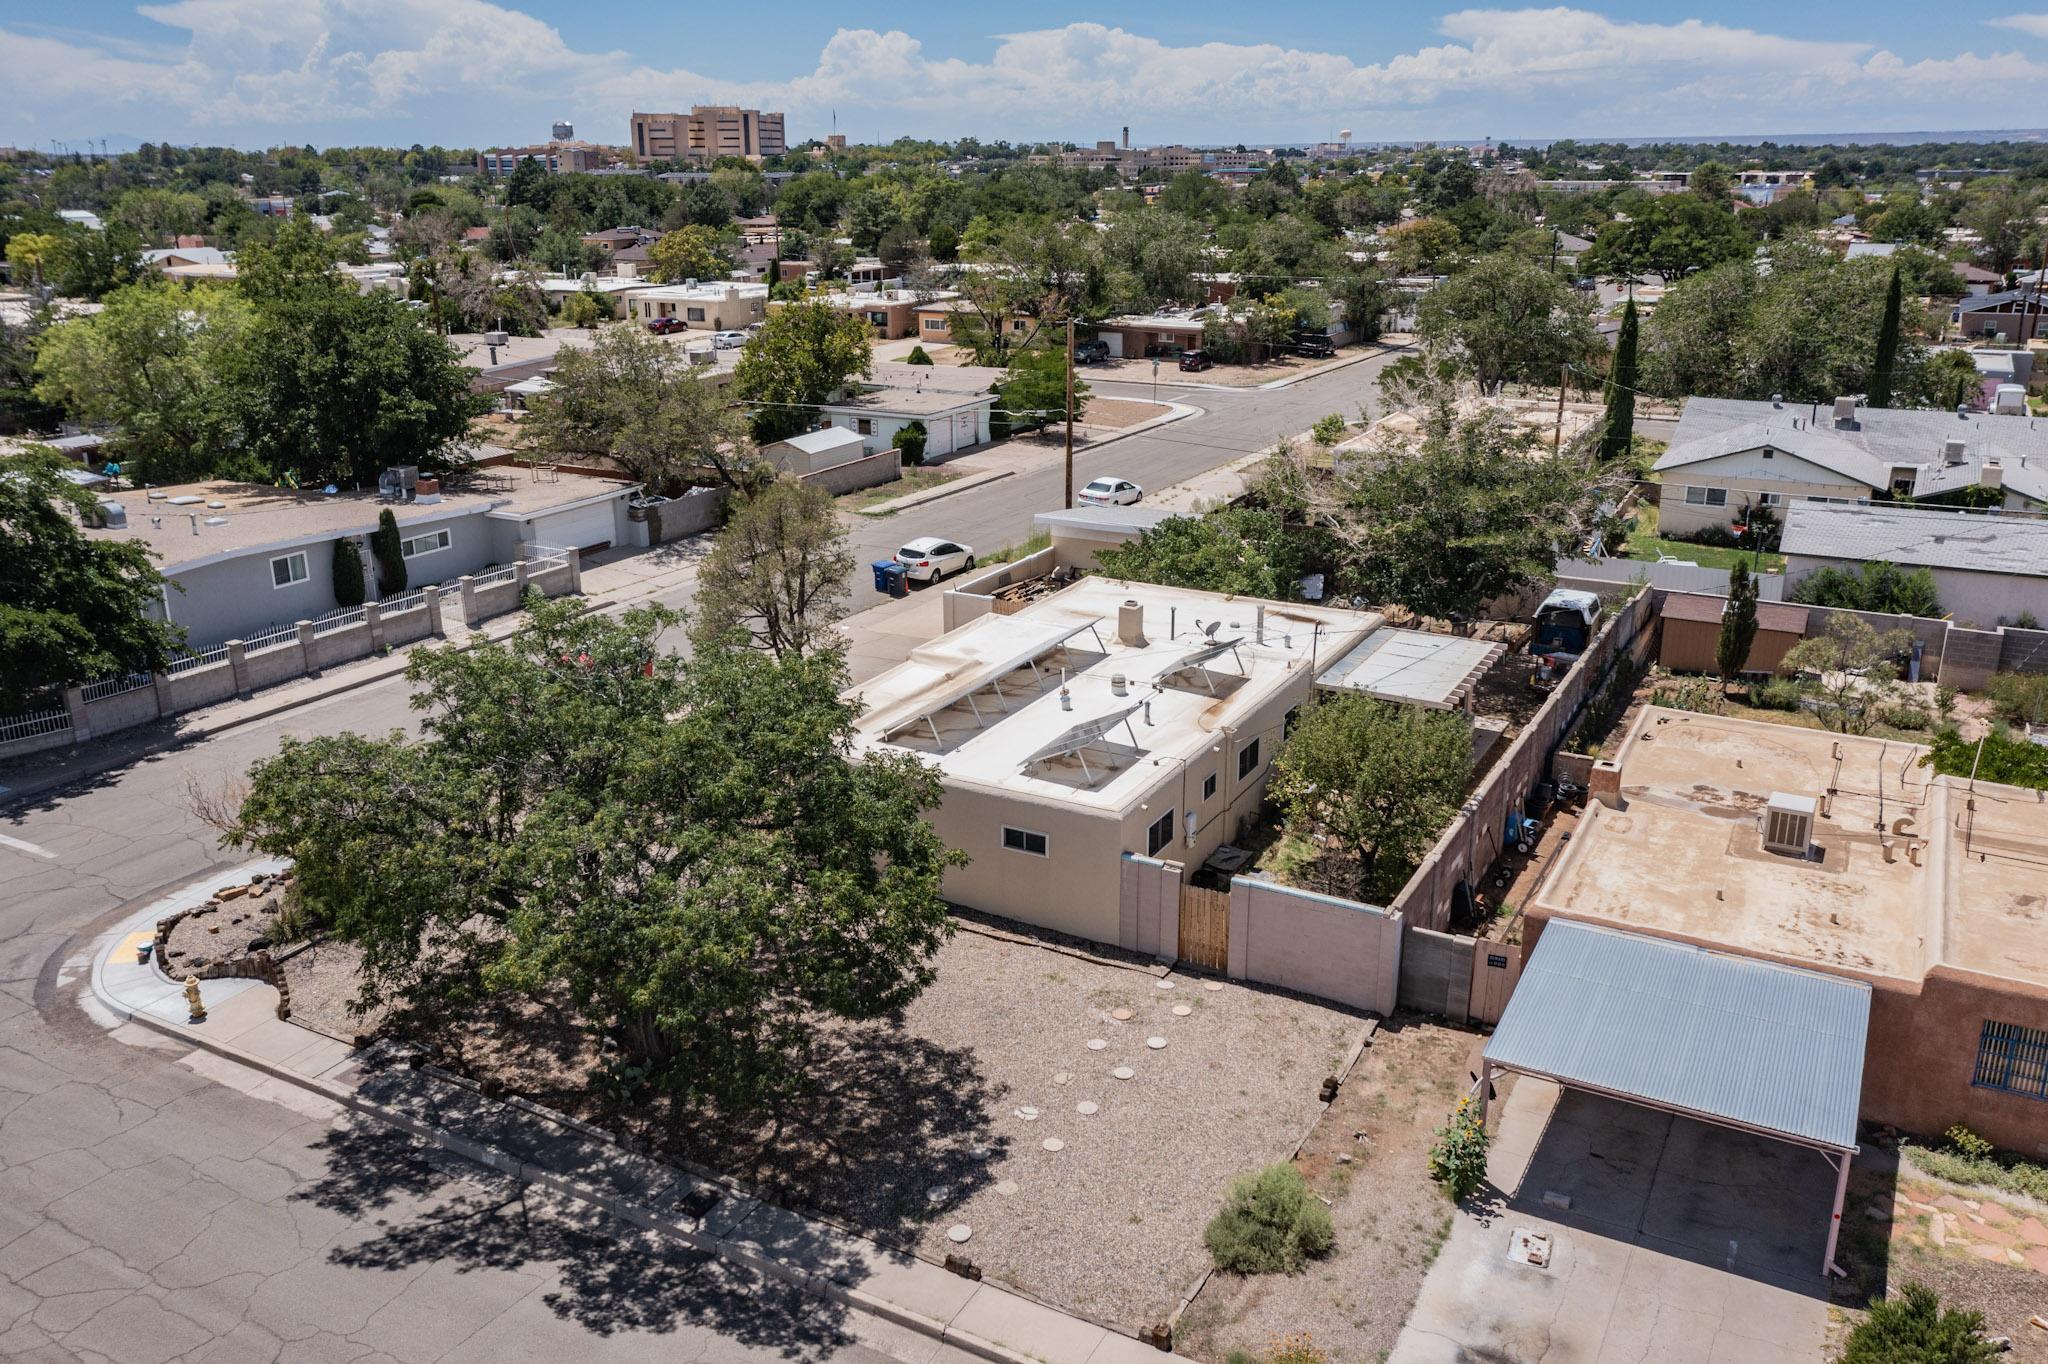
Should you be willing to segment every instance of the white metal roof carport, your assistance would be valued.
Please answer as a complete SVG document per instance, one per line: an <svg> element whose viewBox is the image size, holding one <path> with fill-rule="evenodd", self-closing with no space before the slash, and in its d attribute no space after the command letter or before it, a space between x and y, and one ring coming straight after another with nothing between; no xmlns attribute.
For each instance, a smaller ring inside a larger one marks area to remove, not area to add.
<svg viewBox="0 0 2048 1364"><path fill-rule="evenodd" d="M1560 918L1546 923L1484 1054L1480 1091L1483 1116L1496 1070L1532 1074L1572 1088L1813 1148L1827 1159L1838 1177L1822 1272L1842 1272L1833 1263L1856 1136L1871 990L1864 982Z"/></svg>

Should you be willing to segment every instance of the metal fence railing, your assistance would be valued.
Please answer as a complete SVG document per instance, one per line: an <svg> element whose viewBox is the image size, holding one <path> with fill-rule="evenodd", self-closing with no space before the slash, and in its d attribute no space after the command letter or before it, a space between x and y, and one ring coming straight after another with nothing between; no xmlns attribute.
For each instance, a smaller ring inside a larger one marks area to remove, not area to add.
<svg viewBox="0 0 2048 1364"><path fill-rule="evenodd" d="M164 671L174 676L227 661L229 650L225 643L180 658L170 663Z"/></svg>
<svg viewBox="0 0 2048 1364"><path fill-rule="evenodd" d="M425 605L426 598L426 588L419 588L378 602L380 611L385 616L417 609Z"/></svg>
<svg viewBox="0 0 2048 1364"><path fill-rule="evenodd" d="M506 565L477 574L472 576L472 588L480 588L515 579L517 571L515 566Z"/></svg>
<svg viewBox="0 0 2048 1364"><path fill-rule="evenodd" d="M313 622L313 632L316 636L363 622L366 618L365 608L360 606L325 613Z"/></svg>
<svg viewBox="0 0 2048 1364"><path fill-rule="evenodd" d="M249 636L244 639L245 652L250 654L297 641L297 628L295 623L272 627L264 631Z"/></svg>
<svg viewBox="0 0 2048 1364"><path fill-rule="evenodd" d="M105 699L155 684L153 676L145 671L121 677L106 679L87 684L82 689L84 701L91 702Z"/></svg>
<svg viewBox="0 0 2048 1364"><path fill-rule="evenodd" d="M67 710L59 708L29 714L0 721L0 744L72 729L72 721Z"/></svg>

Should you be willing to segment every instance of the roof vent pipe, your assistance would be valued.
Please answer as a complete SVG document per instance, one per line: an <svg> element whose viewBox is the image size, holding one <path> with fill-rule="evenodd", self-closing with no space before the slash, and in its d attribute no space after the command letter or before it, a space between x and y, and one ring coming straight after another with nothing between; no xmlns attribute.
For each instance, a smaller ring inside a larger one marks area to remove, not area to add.
<svg viewBox="0 0 2048 1364"><path fill-rule="evenodd" d="M1265 606L1261 604L1256 607L1255 620L1255 636L1256 644L1264 645L1264 630Z"/></svg>
<svg viewBox="0 0 2048 1364"><path fill-rule="evenodd" d="M1119 607L1117 632L1120 643L1130 647L1141 647L1144 643L1144 609L1136 599L1126 599Z"/></svg>

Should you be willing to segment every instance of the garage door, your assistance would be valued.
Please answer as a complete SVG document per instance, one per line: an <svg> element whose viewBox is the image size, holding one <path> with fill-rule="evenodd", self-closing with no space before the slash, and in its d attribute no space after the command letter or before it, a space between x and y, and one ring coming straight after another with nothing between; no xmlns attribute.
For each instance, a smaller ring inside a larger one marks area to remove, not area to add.
<svg viewBox="0 0 2048 1364"><path fill-rule="evenodd" d="M1106 343L1109 356L1113 358L1119 358L1123 357L1124 335L1121 331L1104 331L1099 333L1099 337Z"/></svg>
<svg viewBox="0 0 2048 1364"><path fill-rule="evenodd" d="M534 517L532 522L533 540L542 544L563 547L574 547L587 554L610 546L615 536L614 501L606 501Z"/></svg>

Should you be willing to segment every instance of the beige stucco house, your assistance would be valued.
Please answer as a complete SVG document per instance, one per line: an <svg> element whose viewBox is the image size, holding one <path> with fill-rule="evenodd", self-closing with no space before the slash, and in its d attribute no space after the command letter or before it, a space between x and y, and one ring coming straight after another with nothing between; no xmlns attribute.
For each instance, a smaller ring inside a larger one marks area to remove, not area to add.
<svg viewBox="0 0 2048 1364"><path fill-rule="evenodd" d="M986 614L914 650L908 660L848 692L861 708L857 747L918 753L941 771L946 794L930 820L946 842L972 860L946 873L945 895L957 904L1091 940L1136 949L1143 942L1136 907L1127 903L1124 864L1134 857L1198 868L1256 811L1292 714L1311 694L1315 677L1382 622L1378 614L1271 602L1089 577L1011 614Z"/></svg>

